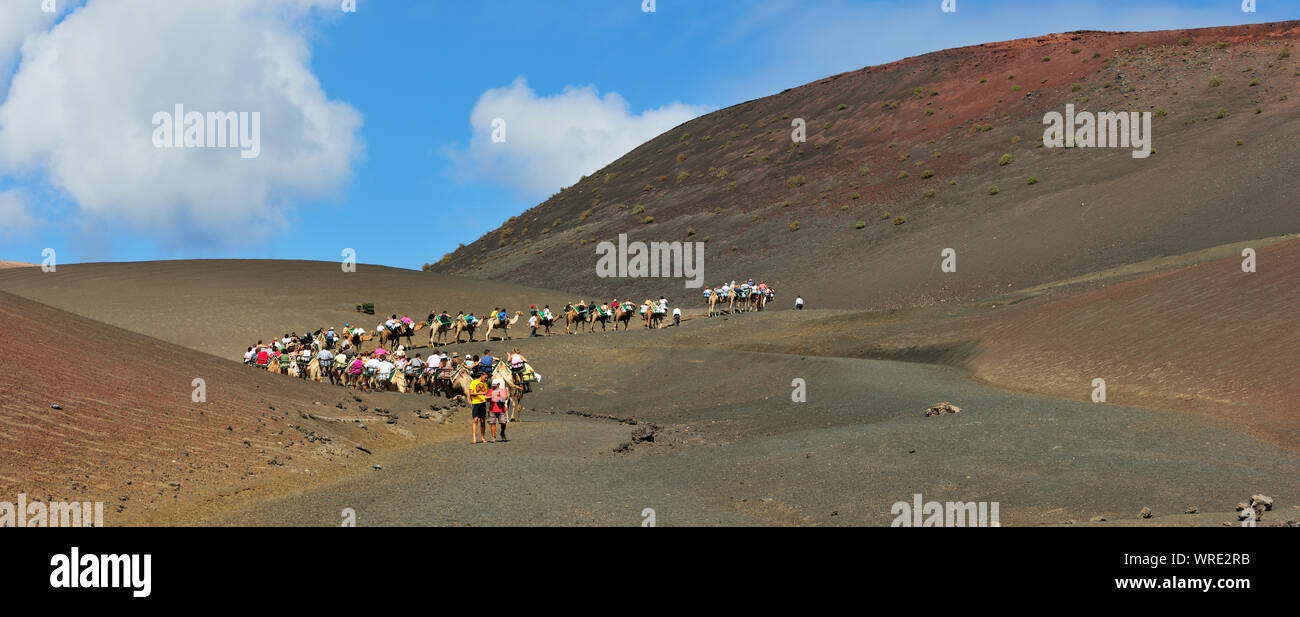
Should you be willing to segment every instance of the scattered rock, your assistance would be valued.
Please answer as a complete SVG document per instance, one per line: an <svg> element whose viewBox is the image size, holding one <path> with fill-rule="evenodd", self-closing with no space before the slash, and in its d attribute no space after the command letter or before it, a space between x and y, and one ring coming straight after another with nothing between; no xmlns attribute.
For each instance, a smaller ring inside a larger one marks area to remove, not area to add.
<svg viewBox="0 0 1300 617"><path fill-rule="evenodd" d="M371 467L375 470L382 470L382 466L378 464L375 464Z"/></svg>
<svg viewBox="0 0 1300 617"><path fill-rule="evenodd" d="M1244 520L1250 517L1250 514L1248 513L1252 508L1250 504L1242 502L1239 502L1236 506L1235 510L1236 510L1239 520Z"/></svg>
<svg viewBox="0 0 1300 617"><path fill-rule="evenodd" d="M1197 514L1199 509L1195 506L1190 506L1192 507L1188 507L1185 511L1186 514Z"/></svg>
<svg viewBox="0 0 1300 617"><path fill-rule="evenodd" d="M51 409L60 410L62 410L62 408L59 404L55 403L51 403L50 405Z"/></svg>
<svg viewBox="0 0 1300 617"><path fill-rule="evenodd" d="M940 402L930 407L924 415L927 417L941 415L958 413L962 412L960 408L948 402Z"/></svg>
<svg viewBox="0 0 1300 617"><path fill-rule="evenodd" d="M1148 507L1144 507L1139 514L1140 518L1147 519L1152 518L1153 514L1152 510Z"/></svg>
<svg viewBox="0 0 1300 617"><path fill-rule="evenodd" d="M1104 522L1108 520L1103 516L1094 516L1089 519L1091 523L1092 522Z"/></svg>

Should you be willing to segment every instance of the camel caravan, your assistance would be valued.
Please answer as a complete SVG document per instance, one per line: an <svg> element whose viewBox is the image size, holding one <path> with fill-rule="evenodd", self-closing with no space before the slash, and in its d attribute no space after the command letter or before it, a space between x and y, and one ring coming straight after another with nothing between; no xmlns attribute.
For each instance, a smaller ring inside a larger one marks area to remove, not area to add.
<svg viewBox="0 0 1300 617"><path fill-rule="evenodd" d="M703 292L705 303L708 308L708 317L725 313L732 314L738 312L763 311L767 303L775 298L775 293L765 281L761 281L757 284L751 279L738 285L735 281L721 285L716 288L706 288Z"/></svg>
<svg viewBox="0 0 1300 617"><path fill-rule="evenodd" d="M489 349L481 355L432 353L426 358L418 353L408 357L405 347L399 344L393 353L381 346L365 354L353 337L339 337L332 328L306 335L288 334L267 344L261 341L246 352L244 359L246 365L277 374L369 392L384 391L442 396L450 400L461 396L470 401L475 380L479 379L504 392L511 421L517 421L523 394L532 390L530 384L540 382L541 377L516 348L503 359L494 358ZM380 340L396 342L402 333L396 330L397 338L383 333Z"/></svg>

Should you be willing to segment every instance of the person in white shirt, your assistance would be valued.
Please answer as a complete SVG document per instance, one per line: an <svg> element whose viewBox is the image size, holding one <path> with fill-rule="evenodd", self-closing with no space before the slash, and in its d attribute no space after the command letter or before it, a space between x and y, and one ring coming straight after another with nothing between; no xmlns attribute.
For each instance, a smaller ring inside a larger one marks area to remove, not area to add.
<svg viewBox="0 0 1300 617"><path fill-rule="evenodd" d="M798 310L803 310L804 304L802 297L797 297L795 303L795 308Z"/></svg>
<svg viewBox="0 0 1300 617"><path fill-rule="evenodd" d="M534 337L538 336L536 330L538 323L538 318L536 314L530 316L530 318L528 323L531 330L530 336Z"/></svg>
<svg viewBox="0 0 1300 617"><path fill-rule="evenodd" d="M681 318L681 311L679 307L675 307L673 310L673 314L674 326L679 326Z"/></svg>

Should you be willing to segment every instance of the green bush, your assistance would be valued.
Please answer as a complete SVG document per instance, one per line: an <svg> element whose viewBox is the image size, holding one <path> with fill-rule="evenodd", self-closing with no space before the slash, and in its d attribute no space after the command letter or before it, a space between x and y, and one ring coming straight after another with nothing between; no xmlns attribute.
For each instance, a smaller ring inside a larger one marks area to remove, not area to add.
<svg viewBox="0 0 1300 617"><path fill-rule="evenodd" d="M933 177L935 173L933 170L924 170L921 176L923 179L927 179Z"/></svg>
<svg viewBox="0 0 1300 617"><path fill-rule="evenodd" d="M936 192L932 189L927 189L922 192L923 199L931 199L935 197Z"/></svg>
<svg viewBox="0 0 1300 617"><path fill-rule="evenodd" d="M632 210L632 214L638 215L644 212L645 210L643 206L637 203Z"/></svg>
<svg viewBox="0 0 1300 617"><path fill-rule="evenodd" d="M1034 176L1030 176L1027 181L1028 186L1029 185L1033 185L1038 183L1038 179Z"/></svg>
<svg viewBox="0 0 1300 617"><path fill-rule="evenodd" d="M1209 80L1209 87L1216 87L1220 86L1222 82L1219 78L1216 77Z"/></svg>
<svg viewBox="0 0 1300 617"><path fill-rule="evenodd" d="M1178 45L1183 46L1188 46L1191 42L1190 38L1186 37L1183 37L1178 40Z"/></svg>
<svg viewBox="0 0 1300 617"><path fill-rule="evenodd" d="M855 225L855 229L861 229L865 228L866 224L867 223L863 220L858 220Z"/></svg>
<svg viewBox="0 0 1300 617"><path fill-rule="evenodd" d="M992 195L996 195L1000 192L999 191L998 187L996 185L989 187L989 194Z"/></svg>
<svg viewBox="0 0 1300 617"><path fill-rule="evenodd" d="M806 184L806 178L802 175L791 176L787 181L788 185L795 188L800 187Z"/></svg>
<svg viewBox="0 0 1300 617"><path fill-rule="evenodd" d="M998 162L998 166L1005 166L1015 161L1014 155L1008 153L1001 156Z"/></svg>
<svg viewBox="0 0 1300 617"><path fill-rule="evenodd" d="M798 231L800 227L800 223L797 221L793 221L788 226L790 232L794 232Z"/></svg>

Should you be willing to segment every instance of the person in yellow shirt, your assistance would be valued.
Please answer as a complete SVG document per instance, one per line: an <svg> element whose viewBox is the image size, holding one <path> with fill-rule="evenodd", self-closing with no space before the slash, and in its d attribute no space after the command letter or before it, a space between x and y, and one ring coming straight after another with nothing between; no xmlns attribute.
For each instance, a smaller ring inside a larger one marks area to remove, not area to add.
<svg viewBox="0 0 1300 617"><path fill-rule="evenodd" d="M477 375L471 383L469 395L472 412L472 420L473 444L479 443L479 436L482 435L484 444L488 441L486 428L487 408L487 396L489 389L486 375Z"/></svg>

